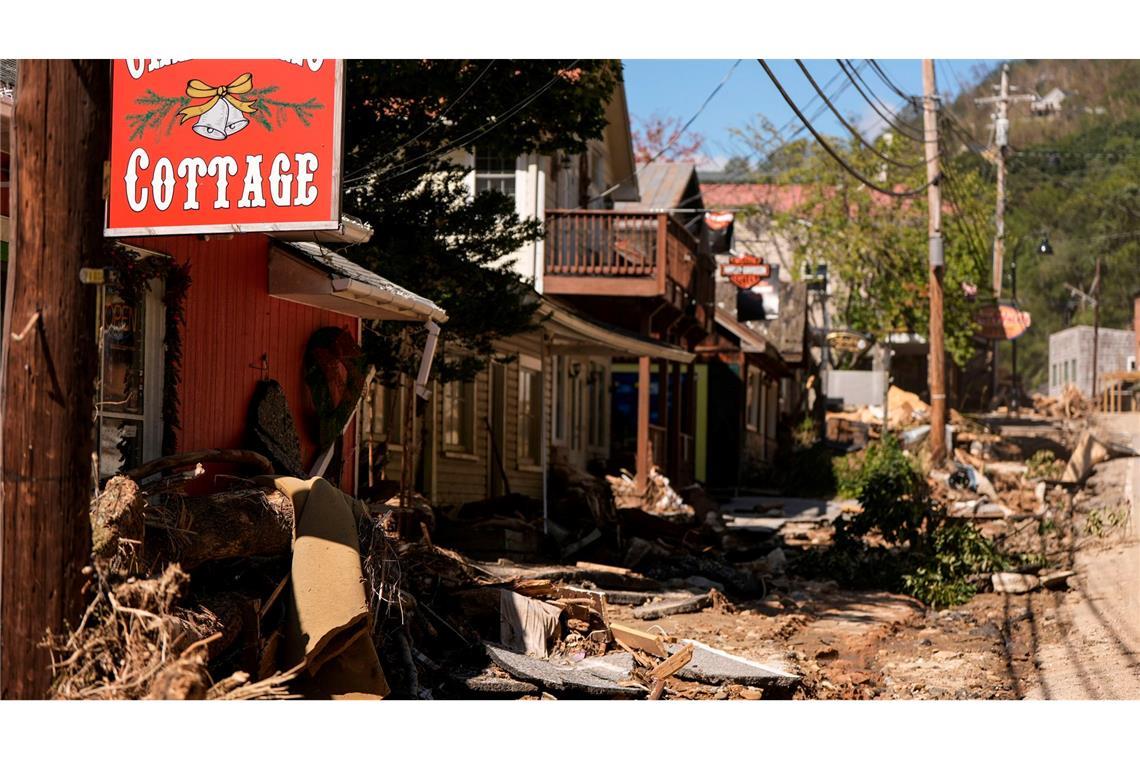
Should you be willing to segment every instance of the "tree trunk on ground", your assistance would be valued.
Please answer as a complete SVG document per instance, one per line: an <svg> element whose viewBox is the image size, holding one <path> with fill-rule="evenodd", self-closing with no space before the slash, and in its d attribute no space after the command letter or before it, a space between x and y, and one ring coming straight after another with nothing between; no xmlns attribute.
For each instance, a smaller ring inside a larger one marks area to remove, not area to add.
<svg viewBox="0 0 1140 760"><path fill-rule="evenodd" d="M186 571L210 561L259 556L278 556L290 553L294 526L294 513L292 501L280 492L251 488L204 496L171 497L160 507L150 506L144 552L149 559L160 558L179 562ZM170 528L155 527L156 522Z"/></svg>
<svg viewBox="0 0 1140 760"><path fill-rule="evenodd" d="M61 633L66 622L76 624L85 607L82 571L90 556L91 457L94 445L92 410L96 360L94 289L80 283L79 270L98 261L102 247L103 205L103 170L109 130L109 64L105 61L21 60L14 112L14 220L3 343L2 435L3 486L0 495L0 694L5 698L43 698L51 682L49 650L39 646L49 629ZM22 340L11 340L11 331L26 332Z"/></svg>

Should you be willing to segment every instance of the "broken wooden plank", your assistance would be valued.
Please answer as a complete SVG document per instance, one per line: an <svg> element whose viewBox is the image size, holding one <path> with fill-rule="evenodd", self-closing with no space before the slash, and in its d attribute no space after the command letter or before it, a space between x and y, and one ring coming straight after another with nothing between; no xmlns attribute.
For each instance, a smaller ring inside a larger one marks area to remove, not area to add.
<svg viewBox="0 0 1140 760"><path fill-rule="evenodd" d="M664 690L665 684L665 679L659 679L653 683L647 700L654 701L659 700Z"/></svg>
<svg viewBox="0 0 1140 760"><path fill-rule="evenodd" d="M667 658L669 654L662 636L639 630L635 628L613 622L610 626L610 631L616 641L630 648L648 653L661 658Z"/></svg>
<svg viewBox="0 0 1140 760"><path fill-rule="evenodd" d="M679 651L683 645L691 645L693 649L691 660L675 674L678 678L702 682L715 685L733 683L749 686L789 688L801 679L798 675L785 671L779 666L755 661L714 648L694 640L683 639L681 644L670 645L669 650L674 654Z"/></svg>
<svg viewBox="0 0 1140 760"><path fill-rule="evenodd" d="M500 640L505 647L526 654L538 657L546 657L549 652L549 643L558 632L561 610L556 606L504 589L500 589Z"/></svg>
<svg viewBox="0 0 1140 760"><path fill-rule="evenodd" d="M526 656L489 644L484 644L488 654L494 663L517 679L538 684L545 689L555 692L571 692L600 697L634 697L645 693L643 689L618 683L595 674L581 664L573 665L562 665ZM617 672L621 668L612 668ZM587 658L593 660L602 658Z"/></svg>
<svg viewBox="0 0 1140 760"><path fill-rule="evenodd" d="M680 648L666 659L648 672L648 678L652 681L663 680L675 674L687 665L691 660L693 656L694 648L692 644L686 644Z"/></svg>
<svg viewBox="0 0 1140 760"><path fill-rule="evenodd" d="M521 579L514 582L511 590L529 597L547 597L555 595L557 587L553 581L548 579Z"/></svg>
<svg viewBox="0 0 1140 760"><path fill-rule="evenodd" d="M667 598L661 601L648 604L633 610L633 617L642 620L653 620L670 615L696 612L712 605L713 601L711 594L691 595L681 598Z"/></svg>

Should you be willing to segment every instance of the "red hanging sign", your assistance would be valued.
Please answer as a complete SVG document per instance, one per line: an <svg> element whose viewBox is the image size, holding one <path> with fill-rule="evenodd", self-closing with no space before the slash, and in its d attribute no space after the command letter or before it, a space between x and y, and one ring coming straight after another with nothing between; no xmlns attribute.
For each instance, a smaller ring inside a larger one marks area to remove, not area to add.
<svg viewBox="0 0 1140 760"><path fill-rule="evenodd" d="M340 223L341 141L343 101L343 61L326 59L216 60L131 59L113 61L110 176L105 235L110 236L336 229Z"/></svg>
<svg viewBox="0 0 1140 760"><path fill-rule="evenodd" d="M720 273L740 289L750 289L758 285L769 277L771 273L770 266L760 258L746 255L734 257L731 261L720 264Z"/></svg>
<svg viewBox="0 0 1140 760"><path fill-rule="evenodd" d="M978 336L992 340L1013 340L1025 333L1031 324L1031 317L1029 312L1020 310L1011 304L990 304L981 306L975 314L975 320L978 326Z"/></svg>

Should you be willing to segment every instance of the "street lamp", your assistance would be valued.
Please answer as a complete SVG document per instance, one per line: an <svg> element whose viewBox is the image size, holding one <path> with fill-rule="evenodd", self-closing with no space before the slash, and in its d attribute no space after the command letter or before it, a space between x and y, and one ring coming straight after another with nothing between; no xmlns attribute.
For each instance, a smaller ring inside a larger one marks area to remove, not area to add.
<svg viewBox="0 0 1140 760"><path fill-rule="evenodd" d="M1014 417L1019 415L1020 388L1017 364L1017 340L1013 339L1011 343L1012 379L1013 392L1010 407ZM1017 252L1020 246L1014 246L1012 250L1011 265L1011 295L1014 308L1020 310L1017 301L1016 283L1017 261ZM1049 256L1053 254L1053 249L1048 239L1047 233L1043 233L1042 239L1036 247L1036 254Z"/></svg>

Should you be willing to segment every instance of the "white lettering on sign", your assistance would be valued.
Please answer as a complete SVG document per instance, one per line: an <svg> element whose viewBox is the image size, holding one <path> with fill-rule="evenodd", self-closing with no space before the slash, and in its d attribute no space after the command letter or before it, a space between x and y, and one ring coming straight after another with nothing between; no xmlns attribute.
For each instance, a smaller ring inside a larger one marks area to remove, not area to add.
<svg viewBox="0 0 1140 760"><path fill-rule="evenodd" d="M168 209L173 199L174 177L174 169L169 159L162 157L157 162L151 185L155 205L161 212Z"/></svg>
<svg viewBox="0 0 1140 760"><path fill-rule="evenodd" d="M246 159L247 167L242 196L238 203L238 208L266 207L262 187L261 167L262 155L248 155Z"/></svg>
<svg viewBox="0 0 1140 760"><path fill-rule="evenodd" d="M288 173L290 166L289 158L283 153L279 153L272 162L272 170L269 178L271 196L276 206L289 206L289 198L292 181L292 175Z"/></svg>
<svg viewBox="0 0 1140 760"><path fill-rule="evenodd" d="M147 170L150 164L149 157L144 149L140 148L133 151L129 159L127 171L125 175L127 199L129 205L134 212L144 211L149 197L145 188L141 190L141 194L136 193L137 185L139 176L138 169Z"/></svg>
<svg viewBox="0 0 1140 760"><path fill-rule="evenodd" d="M313 204L317 197L317 188L309 184L314 178L314 172L317 168L318 162L316 155L310 152L294 154L297 164L297 183L295 201L295 205L307 206Z"/></svg>
<svg viewBox="0 0 1140 760"><path fill-rule="evenodd" d="M167 66L187 61L192 59L126 59L129 75L135 80L140 79L144 74L158 70ZM280 59L281 60L296 66L308 68L312 72L320 71L325 59L299 58Z"/></svg>
<svg viewBox="0 0 1140 760"><path fill-rule="evenodd" d="M765 264L723 264L721 268L722 274L726 276L739 275L754 275L764 277L768 277L771 271L769 265Z"/></svg>
<svg viewBox="0 0 1140 760"><path fill-rule="evenodd" d="M178 178L186 178L186 200L183 205L183 210L196 210L200 208L197 197L198 178L207 175L207 165L205 160L199 157L188 157L181 161L178 168Z"/></svg>
<svg viewBox="0 0 1140 760"><path fill-rule="evenodd" d="M237 162L231 156L218 156L210 160L208 167L209 176L217 176L217 198L213 205L215 209L230 207L227 195L229 177L237 174Z"/></svg>
<svg viewBox="0 0 1140 760"><path fill-rule="evenodd" d="M144 177L151 165L150 157L144 148L137 148L131 153L124 176L126 200L133 211L142 213L151 202L160 211L166 211L175 199L175 185L181 185L184 192L183 210L191 211L200 210L198 192L204 178L213 178L216 192L213 208L223 209L231 207L228 192L230 178L237 176L239 168L238 160L228 155L216 156L207 161L200 157L188 157L179 162L177 170L168 158L162 157L155 162L153 174ZM310 206L318 201L319 190L314 181L320 163L314 152L295 153L292 162L286 153L278 153L270 163L269 196L277 207ZM244 161L246 168L237 208L258 208L267 206L264 191L266 177L263 173L264 156L246 154Z"/></svg>

